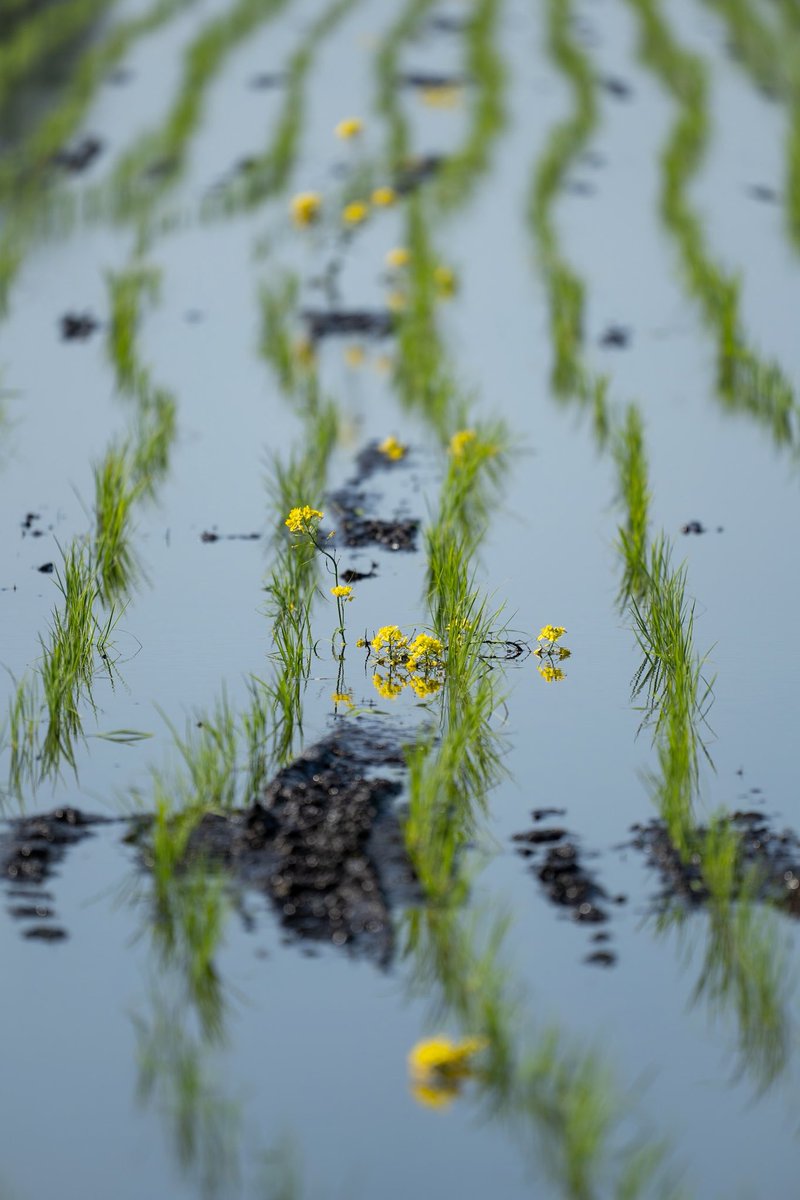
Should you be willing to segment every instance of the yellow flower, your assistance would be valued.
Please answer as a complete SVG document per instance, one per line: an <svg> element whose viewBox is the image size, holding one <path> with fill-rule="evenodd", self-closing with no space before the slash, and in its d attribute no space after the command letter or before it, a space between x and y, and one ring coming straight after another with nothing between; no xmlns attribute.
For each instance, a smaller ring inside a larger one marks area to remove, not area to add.
<svg viewBox="0 0 800 1200"><path fill-rule="evenodd" d="M537 668L543 679L547 682L555 682L563 680L566 677L564 672L560 669L548 664L545 664Z"/></svg>
<svg viewBox="0 0 800 1200"><path fill-rule="evenodd" d="M407 296L399 290L395 290L388 294L386 298L386 302L388 309L392 312L403 312L407 307Z"/></svg>
<svg viewBox="0 0 800 1200"><path fill-rule="evenodd" d="M570 657L571 657L571 651L565 647L556 647L560 662Z"/></svg>
<svg viewBox="0 0 800 1200"><path fill-rule="evenodd" d="M370 644L373 651L378 651L386 645L392 649L405 649L408 645L408 641L398 626L394 625L388 625L379 629Z"/></svg>
<svg viewBox="0 0 800 1200"><path fill-rule="evenodd" d="M375 369L381 373L385 373L391 370L393 366L393 361L391 356L387 354L382 354L377 357L374 362Z"/></svg>
<svg viewBox="0 0 800 1200"><path fill-rule="evenodd" d="M366 640L360 637L355 644L357 648L364 648L367 644Z"/></svg>
<svg viewBox="0 0 800 1200"><path fill-rule="evenodd" d="M403 268L410 262L410 253L405 247L397 247L387 252L385 260L387 264L390 268Z"/></svg>
<svg viewBox="0 0 800 1200"><path fill-rule="evenodd" d="M450 443L450 451L454 458L459 458L463 457L468 446L476 440L477 436L475 430L467 429L455 433L451 438Z"/></svg>
<svg viewBox="0 0 800 1200"><path fill-rule="evenodd" d="M404 687L404 681L394 680L390 677L388 679L376 672L373 676L373 683L376 689L381 696L388 699L393 699L400 695Z"/></svg>
<svg viewBox="0 0 800 1200"><path fill-rule="evenodd" d="M537 640L540 641L548 641L555 642L567 631L564 627L558 627L548 624L542 628Z"/></svg>
<svg viewBox="0 0 800 1200"><path fill-rule="evenodd" d="M365 352L363 347L359 345L353 345L346 348L345 353L345 361L348 366L352 368L357 368L364 364L365 358Z"/></svg>
<svg viewBox="0 0 800 1200"><path fill-rule="evenodd" d="M455 85L442 85L444 86L427 87L420 89L420 97L427 106L442 108L453 108L462 100L462 89Z"/></svg>
<svg viewBox="0 0 800 1200"><path fill-rule="evenodd" d="M322 199L318 192L301 192L294 196L290 204L290 211L295 224L301 227L308 226L317 220L321 209Z"/></svg>
<svg viewBox="0 0 800 1200"><path fill-rule="evenodd" d="M331 696L331 700L334 705L344 704L350 709L354 707L354 703L351 694L346 692L342 693L338 692L334 692Z"/></svg>
<svg viewBox="0 0 800 1200"><path fill-rule="evenodd" d="M338 585L330 588L330 591L332 595L338 598L352 598L352 594L353 590L351 585Z"/></svg>
<svg viewBox="0 0 800 1200"><path fill-rule="evenodd" d="M322 519L324 514L318 510L314 509L307 505L293 508L284 523L293 533L308 532L312 521Z"/></svg>
<svg viewBox="0 0 800 1200"><path fill-rule="evenodd" d="M388 207L394 204L396 199L396 192L390 187L384 186L375 189L372 193L371 200L373 204L378 207Z"/></svg>
<svg viewBox="0 0 800 1200"><path fill-rule="evenodd" d="M407 661L407 667L409 671L415 671L420 662L429 667L442 665L441 660L443 652L443 644L439 639L427 634L418 634L409 646L409 653Z"/></svg>
<svg viewBox="0 0 800 1200"><path fill-rule="evenodd" d="M431 1083L437 1080L452 1079L468 1076L472 1070L471 1061L487 1044L485 1039L477 1037L464 1038L456 1043L445 1037L435 1037L418 1042L413 1048L408 1057L409 1069L412 1076L416 1081Z"/></svg>
<svg viewBox="0 0 800 1200"><path fill-rule="evenodd" d="M342 220L346 225L354 227L364 222L368 216L369 210L366 203L359 201L354 201L344 207L342 214Z"/></svg>
<svg viewBox="0 0 800 1200"><path fill-rule="evenodd" d="M444 265L439 265L434 268L433 277L439 295L443 297L452 297L457 290L458 284L457 277L453 269Z"/></svg>
<svg viewBox="0 0 800 1200"><path fill-rule="evenodd" d="M314 343L308 337L300 337L295 342L293 348L295 360L304 368L309 368L314 365L316 358L316 354Z"/></svg>
<svg viewBox="0 0 800 1200"><path fill-rule="evenodd" d="M389 435L378 447L379 451L392 461L396 461L402 459L406 453L406 447L401 444L393 435Z"/></svg>
<svg viewBox="0 0 800 1200"><path fill-rule="evenodd" d="M341 120L335 127L335 132L336 136L343 140L349 140L358 136L363 131L363 121L355 116Z"/></svg>

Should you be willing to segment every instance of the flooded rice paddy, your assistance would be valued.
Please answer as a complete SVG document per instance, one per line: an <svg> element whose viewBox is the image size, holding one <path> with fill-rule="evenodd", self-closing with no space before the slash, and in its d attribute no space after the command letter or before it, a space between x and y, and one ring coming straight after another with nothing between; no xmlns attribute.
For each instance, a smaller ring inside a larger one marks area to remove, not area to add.
<svg viewBox="0 0 800 1200"><path fill-rule="evenodd" d="M797 984L800 847L796 729L800 390L800 19L791 0L81 0L7 0L0 12L0 661L5 669L0 742L3 997L0 1197L383 1197L756 1198L797 1192Z"/></svg>

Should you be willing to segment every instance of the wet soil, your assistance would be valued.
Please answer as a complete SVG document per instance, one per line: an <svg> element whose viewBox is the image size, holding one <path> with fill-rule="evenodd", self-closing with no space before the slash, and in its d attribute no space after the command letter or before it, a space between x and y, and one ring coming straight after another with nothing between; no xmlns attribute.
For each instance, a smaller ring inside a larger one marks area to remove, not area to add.
<svg viewBox="0 0 800 1200"><path fill-rule="evenodd" d="M99 323L90 313L74 313L70 312L63 315L60 319L60 328L62 340L70 341L75 340L86 341L99 327Z"/></svg>
<svg viewBox="0 0 800 1200"><path fill-rule="evenodd" d="M377 518L369 514L377 497L362 486L378 471L402 469L407 459L393 461L379 451L377 442L372 442L360 452L356 459L356 473L339 489L330 495L329 502L335 515L337 535L351 549L375 544L391 551L414 551L417 547L417 539L421 523L418 518L409 518L398 515L390 519Z"/></svg>
<svg viewBox="0 0 800 1200"><path fill-rule="evenodd" d="M387 310L346 309L304 309L301 315L306 324L309 339L315 343L327 337L357 334L378 339L389 337L394 333L396 322L394 314Z"/></svg>
<svg viewBox="0 0 800 1200"><path fill-rule="evenodd" d="M746 882L755 885L755 897L780 909L789 916L800 917L800 837L789 829L773 829L764 813L749 811L736 811L726 823L737 834L739 857L736 872L736 889L743 890ZM676 900L692 908L702 907L712 899L703 879L701 855L699 851L682 857L672 842L663 821L655 819L647 824L634 824L632 847L644 855L648 864L659 875L661 888L654 901L658 910L671 908ZM703 826L697 829L697 846L701 847L708 832Z"/></svg>

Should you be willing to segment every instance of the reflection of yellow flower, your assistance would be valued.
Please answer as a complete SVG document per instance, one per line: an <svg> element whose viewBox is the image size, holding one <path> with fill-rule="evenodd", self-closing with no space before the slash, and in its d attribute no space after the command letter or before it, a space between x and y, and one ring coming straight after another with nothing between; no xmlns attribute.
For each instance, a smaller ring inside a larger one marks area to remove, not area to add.
<svg viewBox="0 0 800 1200"><path fill-rule="evenodd" d="M463 457L468 446L476 440L477 435L474 429L466 429L455 433L451 438L450 443L450 451L454 458L459 458Z"/></svg>
<svg viewBox="0 0 800 1200"><path fill-rule="evenodd" d="M396 247L387 252L385 261L390 268L401 268L406 266L410 260L410 253L405 247Z"/></svg>
<svg viewBox="0 0 800 1200"><path fill-rule="evenodd" d="M557 647L556 650L559 660L564 660L571 657L571 651L565 647Z"/></svg>
<svg viewBox="0 0 800 1200"><path fill-rule="evenodd" d="M361 201L354 201L345 206L342 213L342 217L343 221L346 225L354 227L364 222L368 215L369 210L367 204Z"/></svg>
<svg viewBox="0 0 800 1200"><path fill-rule="evenodd" d="M545 664L538 667L539 673L546 682L555 682L563 680L566 677L564 672L561 669L548 664Z"/></svg>
<svg viewBox="0 0 800 1200"><path fill-rule="evenodd" d="M411 1091L415 1100L423 1106L441 1110L449 1107L460 1092L460 1081L456 1079L444 1079L436 1082L426 1083L416 1082L412 1083Z"/></svg>
<svg viewBox="0 0 800 1200"><path fill-rule="evenodd" d="M334 705L345 704L348 709L352 709L354 705L351 694L347 692L334 692L331 696L331 700Z"/></svg>
<svg viewBox="0 0 800 1200"><path fill-rule="evenodd" d="M351 585L338 585L330 588L330 591L332 595L338 598L352 598L352 594L353 590Z"/></svg>
<svg viewBox="0 0 800 1200"><path fill-rule="evenodd" d="M345 140L349 140L358 136L363 131L363 122L360 118L354 117L341 120L335 127L335 133L338 138Z"/></svg>
<svg viewBox="0 0 800 1200"><path fill-rule="evenodd" d="M382 354L377 357L374 362L375 369L382 373L388 372L393 367L393 361L391 356L387 354Z"/></svg>
<svg viewBox="0 0 800 1200"><path fill-rule="evenodd" d="M396 197L396 192L390 187L385 186L377 188L373 192L371 198L373 205L380 207L388 207L394 204Z"/></svg>
<svg viewBox="0 0 800 1200"><path fill-rule="evenodd" d="M290 209L293 220L299 226L308 226L318 219L322 202L321 196L315 192L301 192L294 196L290 204Z"/></svg>
<svg viewBox="0 0 800 1200"><path fill-rule="evenodd" d="M403 458L406 453L406 447L401 444L393 435L389 435L378 447L379 451L392 461L397 461Z"/></svg>
<svg viewBox="0 0 800 1200"><path fill-rule="evenodd" d="M457 277L453 269L444 265L439 265L434 268L433 277L439 295L443 297L450 297L454 295L457 289L458 284Z"/></svg>
<svg viewBox="0 0 800 1200"><path fill-rule="evenodd" d="M394 699L402 693L404 686L404 682L397 680L393 680L391 677L385 678L377 672L373 676L373 683L376 689L381 696L388 699Z"/></svg>
<svg viewBox="0 0 800 1200"><path fill-rule="evenodd" d="M408 683L409 685L419 699L425 699L437 693L442 688L442 680L435 678L421 677L413 673L409 676Z"/></svg>
<svg viewBox="0 0 800 1200"><path fill-rule="evenodd" d="M294 533L303 532L307 532L310 526L312 521L323 518L323 513L306 505L305 506L292 508L284 524Z"/></svg>
<svg viewBox="0 0 800 1200"><path fill-rule="evenodd" d="M542 628L537 640L540 641L549 641L554 642L558 640L566 631L565 627L558 627L551 625L547 625Z"/></svg>
<svg viewBox="0 0 800 1200"><path fill-rule="evenodd" d="M472 1069L471 1060L488 1045L486 1040L478 1037L468 1037L455 1042L445 1037L435 1037L418 1042L413 1048L408 1056L409 1070L415 1080L425 1082L446 1078L453 1079L469 1075Z"/></svg>
<svg viewBox="0 0 800 1200"><path fill-rule="evenodd" d="M365 358L365 352L363 347L359 345L353 345L346 348L344 357L347 365L352 368L357 368L364 364Z"/></svg>

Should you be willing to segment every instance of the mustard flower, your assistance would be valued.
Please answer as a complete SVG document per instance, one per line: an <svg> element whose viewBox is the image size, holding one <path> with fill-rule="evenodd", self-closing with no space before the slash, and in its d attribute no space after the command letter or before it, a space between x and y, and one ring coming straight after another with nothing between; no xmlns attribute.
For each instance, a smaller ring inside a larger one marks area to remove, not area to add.
<svg viewBox="0 0 800 1200"><path fill-rule="evenodd" d="M431 1083L414 1082L411 1087L411 1091L414 1098L418 1103L426 1107L442 1110L449 1107L453 1101L460 1093L460 1080L456 1079L443 1078Z"/></svg>
<svg viewBox="0 0 800 1200"><path fill-rule="evenodd" d="M452 268L440 264L434 268L433 277L439 295L443 297L452 297L457 290L458 284L457 276Z"/></svg>
<svg viewBox="0 0 800 1200"><path fill-rule="evenodd" d="M441 665L441 660L443 652L443 643L437 638L427 634L418 634L408 647L409 653L406 666L410 672L415 671L420 663L428 667Z"/></svg>
<svg viewBox="0 0 800 1200"><path fill-rule="evenodd" d="M468 447L476 440L477 436L476 431L471 429L467 429L456 432L451 438L450 443L450 452L454 458L462 458Z"/></svg>
<svg viewBox="0 0 800 1200"><path fill-rule="evenodd" d="M308 337L300 337L294 342L293 351L295 359L300 366L307 369L313 367L316 360L316 354L314 343Z"/></svg>
<svg viewBox="0 0 800 1200"><path fill-rule="evenodd" d="M398 313L406 310L408 303L408 299L405 293L398 290L394 290L387 295L386 300L387 307L391 312Z"/></svg>
<svg viewBox="0 0 800 1200"><path fill-rule="evenodd" d="M342 213L342 219L345 224L349 226L354 227L364 222L368 216L369 210L367 204L361 201L354 201L345 206Z"/></svg>
<svg viewBox="0 0 800 1200"><path fill-rule="evenodd" d="M441 108L453 108L462 100L462 88L456 85L443 85L441 86L431 86L420 89L420 97L426 106Z"/></svg>
<svg viewBox="0 0 800 1200"><path fill-rule="evenodd" d="M352 709L354 705L351 694L346 692L334 692L331 696L331 700L334 705L345 704L348 709Z"/></svg>
<svg viewBox="0 0 800 1200"><path fill-rule="evenodd" d="M396 194L393 188L387 186L383 186L375 189L372 193L371 200L373 205L377 207L388 207L394 204L396 200Z"/></svg>
<svg viewBox="0 0 800 1200"><path fill-rule="evenodd" d="M411 672L408 680L408 684L419 699L426 699L431 696L436 694L442 687L442 680L435 678L431 678L421 677Z"/></svg>
<svg viewBox="0 0 800 1200"><path fill-rule="evenodd" d="M555 642L559 640L566 631L565 627L557 627L550 624L543 626L537 640L540 641L548 641Z"/></svg>
<svg viewBox="0 0 800 1200"><path fill-rule="evenodd" d="M393 461L401 460L407 452L407 448L403 445L391 434L379 444L378 450L389 459Z"/></svg>
<svg viewBox="0 0 800 1200"><path fill-rule="evenodd" d="M353 590L351 585L338 585L330 588L330 591L332 595L338 598L352 599L352 594Z"/></svg>
<svg viewBox="0 0 800 1200"><path fill-rule="evenodd" d="M335 132L336 136L343 140L350 140L358 136L363 131L363 122L360 118L354 117L350 117L339 121L335 127Z"/></svg>
<svg viewBox="0 0 800 1200"><path fill-rule="evenodd" d="M410 252L405 247L396 247L387 252L385 259L387 266L398 269L407 266L410 260Z"/></svg>
<svg viewBox="0 0 800 1200"><path fill-rule="evenodd" d="M353 345L346 348L344 357L347 365L352 368L357 368L363 365L366 357L365 351L363 347L359 345Z"/></svg>
<svg viewBox="0 0 800 1200"><path fill-rule="evenodd" d="M300 507L296 507L291 510L285 522L285 524L292 533L299 533L308 532L311 527L311 523L316 520L322 519L324 514L318 510L314 509L307 505Z"/></svg>
<svg viewBox="0 0 800 1200"><path fill-rule="evenodd" d="M399 627L395 625L387 625L379 629L370 644L373 651L377 651L386 646L391 648L404 649L408 646L408 640L402 633Z"/></svg>
<svg viewBox="0 0 800 1200"><path fill-rule="evenodd" d="M309 191L299 193L292 198L290 205L291 215L296 225L304 227L314 223L319 217L322 201L319 193Z"/></svg>
<svg viewBox="0 0 800 1200"><path fill-rule="evenodd" d="M543 664L537 668L539 673L546 682L554 682L561 681L566 677L564 672L560 669L549 664Z"/></svg>

